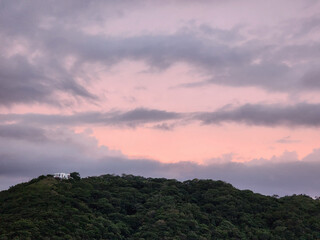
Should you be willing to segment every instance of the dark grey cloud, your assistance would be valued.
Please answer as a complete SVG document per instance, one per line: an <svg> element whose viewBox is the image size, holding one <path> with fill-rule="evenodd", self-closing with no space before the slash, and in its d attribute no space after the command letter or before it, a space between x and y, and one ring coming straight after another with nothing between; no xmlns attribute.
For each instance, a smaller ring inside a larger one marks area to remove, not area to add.
<svg viewBox="0 0 320 240"><path fill-rule="evenodd" d="M0 6L0 37L1 41L0 50L2 53L0 59L0 105L8 106L17 103L45 103L59 105L63 103L58 93L65 93L69 96L74 97L79 97L91 101L98 99L91 93L80 83L76 79L81 75L66 68L65 58L69 51L59 55L58 53L70 46L67 43L77 37L79 30L79 26L94 24L98 25L108 18L120 16L122 11L136 5L141 1L121 1L121 3L116 1L104 1L96 0L91 2L70 0L59 3L52 1L45 2L36 0L33 0L27 3L18 1L1 1ZM20 47L24 50L15 54L10 53ZM73 34L72 29L76 29Z"/></svg>
<svg viewBox="0 0 320 240"><path fill-rule="evenodd" d="M257 53L261 51L258 46L248 45L244 45L240 47L232 47L218 40L210 39L203 39L192 32L179 31L174 34L166 35L141 35L130 37L108 37L100 35L86 35L80 32L66 32L60 31L61 37L56 37L54 40L48 39L44 41L45 49L55 49L54 53L58 56L63 58L67 54L71 54L77 57L78 63L91 62L98 62L106 64L110 66L125 59L145 61L151 68L160 69L165 69L178 62L185 62L204 69L212 71L214 69L219 70L228 67L238 65L244 65L249 62Z"/></svg>
<svg viewBox="0 0 320 240"><path fill-rule="evenodd" d="M211 112L191 112L187 113L179 112L171 112L163 110L140 108L127 111L91 112L74 113L70 115L48 114L0 114L0 122L4 123L12 121L22 124L45 126L51 125L56 126L95 125L99 125L125 127L144 127L146 126L161 130L173 130L175 127L188 124L192 122L197 121L204 125L229 123L229 122L256 126L279 127L320 127L320 104L299 103L294 105L264 104L247 104L233 107L229 105ZM155 124L151 126L147 124Z"/></svg>
<svg viewBox="0 0 320 240"><path fill-rule="evenodd" d="M97 175L109 173L120 174L132 174L150 177L158 177L175 178L182 181L195 178L221 180L226 181L241 189L248 189L265 194L276 194L280 195L305 193L314 196L320 194L318 185L320 180L320 150L316 149L304 159L298 160L293 153L270 159L257 159L247 163L237 163L216 158L218 163L212 162L206 165L201 165L193 162L163 163L149 159L130 159L119 152L114 152L105 147L99 147L95 139L84 133L75 133L65 129L49 130L46 134L51 140L45 142L29 141L22 144L17 138L11 139L9 143L6 139L0 138L0 189L5 189L12 185L43 174L77 171L83 176Z"/></svg>
<svg viewBox="0 0 320 240"><path fill-rule="evenodd" d="M320 104L313 104L301 103L294 105L282 106L278 104L267 105L259 104L248 104L233 108L225 109L226 108L212 112L199 114L196 118L204 124L218 124L222 123L229 122L243 123L249 125L272 126L286 126L284 127L292 126L320 127Z"/></svg>
<svg viewBox="0 0 320 240"><path fill-rule="evenodd" d="M297 37L302 37L307 35L308 34L313 33L320 30L320 18L318 14L315 15L311 16L301 19L300 18L298 22L297 19L294 26L294 36Z"/></svg>
<svg viewBox="0 0 320 240"><path fill-rule="evenodd" d="M77 56L79 67L83 63L89 61L103 63L110 66L125 59L136 61L145 61L152 69L163 70L179 62L184 62L201 70L206 79L201 81L180 85L190 87L196 87L211 84L227 85L237 87L243 87L256 86L271 91L280 91L284 92L318 90L319 86L315 80L310 80L309 75L318 70L320 64L318 55L319 45L307 42L299 45L286 45L282 46L266 44L256 39L239 44L239 33L235 30L214 30L210 38L204 37L196 31L182 30L173 34L167 35L143 35L131 37L122 37L88 36L81 34L76 34L68 37L61 42L55 41L58 48L53 44L46 47L56 49L56 53L63 54L68 53ZM221 35L230 41L223 40Z"/></svg>
<svg viewBox="0 0 320 240"><path fill-rule="evenodd" d="M299 91L320 90L318 82L320 61L318 54L319 45L306 38L298 44L293 41L273 44L258 38L247 40L238 28L227 30L219 29L203 24L198 25L192 24L172 34L137 34L130 37L87 34L83 29L95 26L102 26L108 19L121 17L128 11L142 7L146 4L142 1L103 1L97 0L88 2L70 0L58 4L54 1L42 1L34 0L27 3L18 1L2 1L0 8L0 36L3 41L0 50L5 52L9 49L14 49L17 43L23 43L27 52L9 56L2 56L0 60L0 104L5 105L16 103L61 103L57 93L62 92L74 97L80 97L90 101L98 98L76 79L86 79L88 85L94 80L87 76L83 70L86 63L98 63L103 65L107 68L123 60L144 61L151 68L158 70L163 70L179 62L187 63L199 69L202 75L192 83L182 84L183 87L195 87L211 84L218 84L239 87L255 86L271 91ZM305 28L310 32L318 26L318 19L315 17L304 21ZM65 62L69 56L74 58L74 65L71 69L67 68ZM290 29L286 27L283 36L291 34ZM175 4L181 4L178 0Z"/></svg>
<svg viewBox="0 0 320 240"><path fill-rule="evenodd" d="M285 144L290 143L297 143L301 141L294 139L291 138L291 136L287 136L285 137L284 137L276 141L277 143L281 143Z"/></svg>
<svg viewBox="0 0 320 240"><path fill-rule="evenodd" d="M52 93L52 91L46 82L50 82L41 70L38 70L27 61L26 58L20 56L16 56L9 59L3 58L5 57L0 57L0 104L5 105L9 104L13 102L23 102L46 101L50 101L49 99Z"/></svg>
<svg viewBox="0 0 320 240"><path fill-rule="evenodd" d="M123 38L122 37L112 38L107 38L103 36L71 36L69 40L57 44L65 47L57 50L62 53L69 52L77 56L80 65L84 62L88 61L104 63L110 66L125 59L143 61L147 63L150 67L159 70L163 70L179 62L183 62L200 69L206 77L200 77L207 79L200 81L196 81L192 83L182 84L183 87L196 87L211 84L227 85L237 87L243 87L256 86L271 91L280 91L284 92L318 90L319 87L313 75L311 81L309 76L320 68L319 56L315 54L320 47L316 44L301 44L298 46L287 46L267 45L258 40L235 44L238 40L231 31L224 31L226 36L229 37L232 44L227 41L221 41L220 32L208 39L203 37L196 32L184 31L178 32L170 35L146 35ZM296 54L291 50L295 49ZM52 49L56 46L50 46Z"/></svg>
<svg viewBox="0 0 320 240"><path fill-rule="evenodd" d="M223 30L218 28L214 28L207 24L201 24L198 26L192 26L195 27L200 30L198 31L206 35L212 36L215 37L213 38L222 42L229 42L233 43L236 39L238 41L245 40L243 36L239 32L241 28L240 26L236 27L229 31ZM194 31L194 27L190 29L191 32Z"/></svg>
<svg viewBox="0 0 320 240"><path fill-rule="evenodd" d="M72 76L59 67L52 64L44 65L29 62L26 57L20 56L15 56L11 57L0 57L0 105L10 105L13 103L29 103L42 102L59 105L59 101L56 100L57 96L56 93L62 92L92 100L96 99L96 97L88 91L81 85L74 80ZM53 71L57 74L52 74Z"/></svg>
<svg viewBox="0 0 320 240"><path fill-rule="evenodd" d="M119 17L126 11L133 7L141 6L141 0L134 0L130 1L126 0L122 1L106 0L93 0L89 2L81 0L67 0L57 4L55 1L51 0L44 2L40 0L32 0L27 3L15 0L11 1L1 1L0 9L1 29L10 35L27 36L37 33L41 30L45 30L53 26L61 27L61 24L67 24L67 27L74 26L78 24L82 25L90 23L100 24L105 20L112 17Z"/></svg>
<svg viewBox="0 0 320 240"><path fill-rule="evenodd" d="M12 121L16 121L20 123L27 124L44 126L51 125L65 125L90 124L123 126L134 127L145 124L173 120L177 120L183 118L184 114L180 113L152 109L138 108L133 110L127 111L112 111L104 113L98 112L92 112L76 113L72 115L61 115L31 114L4 114L0 115L0 122Z"/></svg>
<svg viewBox="0 0 320 240"><path fill-rule="evenodd" d="M152 127L154 129L162 130L167 131L172 131L174 127L174 124L162 123L161 124L157 124Z"/></svg>
<svg viewBox="0 0 320 240"><path fill-rule="evenodd" d="M47 139L45 132L43 129L34 127L16 124L2 124L4 125L0 125L0 138L8 139L12 139L28 141L46 141Z"/></svg>
<svg viewBox="0 0 320 240"><path fill-rule="evenodd" d="M315 89L320 88L320 72L319 68L316 68L311 70L307 72L306 72L302 78L302 83L304 87L309 89L311 90ZM319 49L320 51L320 48Z"/></svg>

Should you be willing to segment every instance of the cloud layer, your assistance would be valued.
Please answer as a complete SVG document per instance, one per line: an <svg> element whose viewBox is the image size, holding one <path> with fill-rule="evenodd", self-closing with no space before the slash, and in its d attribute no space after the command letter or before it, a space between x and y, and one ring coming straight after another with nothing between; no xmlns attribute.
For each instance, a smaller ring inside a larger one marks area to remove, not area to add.
<svg viewBox="0 0 320 240"><path fill-rule="evenodd" d="M276 104L272 105L254 104L248 104L230 109L224 109L209 113L200 114L198 117L204 124L217 124L226 122L230 122L243 123L248 125L273 126L279 126L294 127L298 126L319 127L320 125L320 104L310 104L303 103L290 106L283 106Z"/></svg>
<svg viewBox="0 0 320 240"><path fill-rule="evenodd" d="M295 153L285 153L281 156L270 159L258 159L245 163L237 163L230 160L223 160L218 163L200 164L192 162L163 163L149 159L136 159L128 158L120 152L112 151L103 145L99 147L96 140L86 132L76 133L66 129L59 128L54 130L37 129L47 137L39 143L37 138L31 137L27 134L26 138L16 138L17 135L21 136L25 135L25 130L21 129L10 135L13 138L7 138L8 134L0 136L0 143L2 147L0 166L0 178L6 179L1 185L1 189L5 189L18 182L49 173L79 171L82 176L96 175L109 173L122 174L132 174L150 177L160 177L175 178L181 181L194 178L203 179L211 179L227 181L242 189L250 189L265 194L276 194L280 195L302 193L314 196L318 194L317 190L319 179L320 164L318 160L320 156L320 149L315 150L304 159L298 160Z"/></svg>
<svg viewBox="0 0 320 240"><path fill-rule="evenodd" d="M272 127L276 126L291 127L320 127L320 104L314 104L300 103L295 105L278 105L274 104L270 105L262 104L248 104L235 107L229 106L217 110L212 112L204 112L188 113L168 112L163 110L139 108L128 111L112 111L103 113L99 112L89 112L77 113L70 115L31 114L4 114L0 115L0 122L4 122L12 121L25 124L53 125L59 126L86 125L124 126L131 127L144 126L151 123L161 123L154 126L154 128L159 129L168 130L176 125L190 123L194 121L198 121L204 125L230 123L230 122L247 125ZM172 121L176 123L169 124L165 121Z"/></svg>
<svg viewBox="0 0 320 240"><path fill-rule="evenodd" d="M272 91L292 92L319 91L319 57L316 53L319 49L319 44L308 37L311 30L319 28L319 21L316 15L301 20L299 25L293 29L286 26L276 30L283 33L275 38L276 42L256 36L249 38L246 28L218 29L205 24L190 24L172 33L153 34L141 34L132 36L120 35L109 35L101 33L90 34L86 29L100 27L109 19L117 19L126 14L129 9L135 9L141 5L141 1L116 3L112 1L94 1L90 3L71 1L61 4L51 2L31 1L27 4L15 1L2 2L0 35L3 40L1 49L4 53L0 59L0 104L5 105L17 103L24 103L45 102L51 104L58 104L57 97L61 92L70 96L88 99L98 98L86 88L83 82L94 81L84 70L87 64L99 64L108 67L125 60L142 61L151 68L159 70L164 70L177 63L185 63L203 73L202 80L183 84L179 86L193 87L214 84L238 87L249 87L253 86ZM287 34L295 36L288 39ZM176 2L177 6L182 3Z"/></svg>

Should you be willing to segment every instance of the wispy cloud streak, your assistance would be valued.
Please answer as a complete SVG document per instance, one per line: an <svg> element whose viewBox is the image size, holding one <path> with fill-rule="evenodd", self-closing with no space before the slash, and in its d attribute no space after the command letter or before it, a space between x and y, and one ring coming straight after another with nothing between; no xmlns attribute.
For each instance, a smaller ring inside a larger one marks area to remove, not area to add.
<svg viewBox="0 0 320 240"><path fill-rule="evenodd" d="M142 127L146 124L155 123L159 123L174 120L175 124L162 123L154 126L154 128L168 130L179 125L179 122L185 125L192 122L197 121L204 125L230 123L245 124L255 126L263 126L272 127L276 126L283 127L320 127L320 104L299 103L295 105L263 104L247 104L238 106L219 109L211 112L194 112L190 113L170 112L162 110L142 108L139 108L128 111L112 111L103 113L97 112L89 112L77 113L70 115L31 114L4 114L0 115L0 120L4 123L10 121L14 121L19 123L64 126L69 126L81 124L92 125L96 124L101 125L136 127Z"/></svg>

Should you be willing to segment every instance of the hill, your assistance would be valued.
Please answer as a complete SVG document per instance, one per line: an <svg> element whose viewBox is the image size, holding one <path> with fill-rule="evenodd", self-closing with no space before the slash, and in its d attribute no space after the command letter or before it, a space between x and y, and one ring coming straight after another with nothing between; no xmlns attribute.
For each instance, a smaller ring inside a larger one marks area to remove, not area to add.
<svg viewBox="0 0 320 240"><path fill-rule="evenodd" d="M90 177L81 179L59 180L55 179L51 176L42 176L27 183L19 184L6 191L0 192L0 239L140 239L176 239L183 240L226 239L257 239L269 240L285 239L304 240L320 239L320 201L304 195L297 195L278 198L256 194L248 190L238 190L231 185L221 181L201 180L196 179L184 182L168 179L150 178L128 175L117 176L113 175L105 175L97 177Z"/></svg>

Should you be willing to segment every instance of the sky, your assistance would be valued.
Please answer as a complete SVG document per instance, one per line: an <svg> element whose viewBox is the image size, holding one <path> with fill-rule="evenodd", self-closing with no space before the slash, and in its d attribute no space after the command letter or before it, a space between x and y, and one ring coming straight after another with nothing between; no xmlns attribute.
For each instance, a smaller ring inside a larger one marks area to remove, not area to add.
<svg viewBox="0 0 320 240"><path fill-rule="evenodd" d="M133 174L148 177L175 178L182 181L195 178L227 181L238 188L269 195L307 194L311 196L320 196L320 16L320 2L315 0L228 0L224 1L212 0L117 1L113 0L17 1L0 0L0 191L46 173L78 171L83 177L105 174Z"/></svg>

